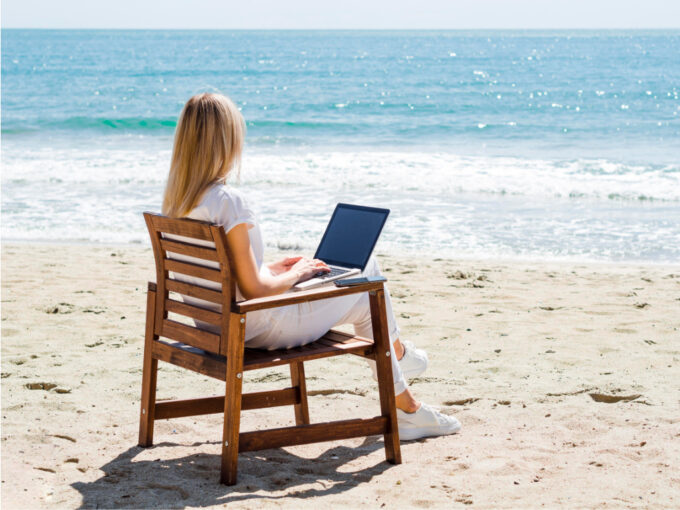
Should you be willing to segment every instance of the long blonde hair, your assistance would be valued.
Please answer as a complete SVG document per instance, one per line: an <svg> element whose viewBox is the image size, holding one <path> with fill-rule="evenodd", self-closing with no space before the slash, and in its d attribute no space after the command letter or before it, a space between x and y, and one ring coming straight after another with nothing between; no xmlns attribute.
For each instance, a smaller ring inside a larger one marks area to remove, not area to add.
<svg viewBox="0 0 680 510"><path fill-rule="evenodd" d="M216 183L225 182L228 174L240 161L245 133L245 122L240 112L234 103L224 95L211 93L204 93L190 97L181 112L176 130L171 165L163 201L163 212L166 216L179 218L185 216L197 206L206 190Z"/></svg>

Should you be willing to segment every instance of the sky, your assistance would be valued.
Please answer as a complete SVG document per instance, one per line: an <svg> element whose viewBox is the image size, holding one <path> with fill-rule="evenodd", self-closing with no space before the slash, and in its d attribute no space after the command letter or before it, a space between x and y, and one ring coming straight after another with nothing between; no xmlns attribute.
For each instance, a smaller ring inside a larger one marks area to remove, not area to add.
<svg viewBox="0 0 680 510"><path fill-rule="evenodd" d="M680 28L680 0L378 0L76 0L1 0L2 28L116 28L243 29L474 29L495 28L499 29L596 28Z"/></svg>

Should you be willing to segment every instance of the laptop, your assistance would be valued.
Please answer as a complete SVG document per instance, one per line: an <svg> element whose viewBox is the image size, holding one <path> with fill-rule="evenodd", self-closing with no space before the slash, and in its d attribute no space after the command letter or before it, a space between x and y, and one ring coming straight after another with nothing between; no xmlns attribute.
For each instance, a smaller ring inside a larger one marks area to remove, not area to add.
<svg viewBox="0 0 680 510"><path fill-rule="evenodd" d="M314 256L327 264L331 268L331 273L323 273L303 282L296 284L293 288L297 290L305 290L360 273L364 270L373 251L390 211L386 209L339 203L336 207Z"/></svg>

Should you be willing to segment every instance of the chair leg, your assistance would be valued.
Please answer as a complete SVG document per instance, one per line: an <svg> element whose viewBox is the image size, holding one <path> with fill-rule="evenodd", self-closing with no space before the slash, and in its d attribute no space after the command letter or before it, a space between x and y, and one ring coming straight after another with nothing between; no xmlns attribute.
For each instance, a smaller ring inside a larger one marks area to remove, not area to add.
<svg viewBox="0 0 680 510"><path fill-rule="evenodd" d="M227 350L225 403L224 404L224 418L220 483L233 486L237 481L237 472L242 394L243 366L245 330L245 314L231 314L230 324L236 324L235 328L230 327Z"/></svg>
<svg viewBox="0 0 680 510"><path fill-rule="evenodd" d="M147 297L147 309L144 354L143 364L142 385L140 416L139 439L138 445L142 447L150 447L153 443L157 376L158 360L153 358L153 343L157 338L153 333L154 310L155 304L155 292L149 291Z"/></svg>
<svg viewBox="0 0 680 510"><path fill-rule="evenodd" d="M292 362L290 367L292 386L298 389L300 399L300 403L294 405L295 417L296 425L310 424L305 374L303 362Z"/></svg>
<svg viewBox="0 0 680 510"><path fill-rule="evenodd" d="M390 357L391 353L385 305L384 290L369 292L369 297L375 346L375 358L377 371L381 410L382 415L388 419L388 426L384 438L386 457L387 461L393 464L401 464L401 458L396 411L393 376Z"/></svg>

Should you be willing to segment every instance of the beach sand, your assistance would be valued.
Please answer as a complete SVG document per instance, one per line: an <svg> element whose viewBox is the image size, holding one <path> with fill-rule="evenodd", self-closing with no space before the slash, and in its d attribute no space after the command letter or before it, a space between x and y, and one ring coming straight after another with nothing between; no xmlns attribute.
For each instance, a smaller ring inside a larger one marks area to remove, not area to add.
<svg viewBox="0 0 680 510"><path fill-rule="evenodd" d="M242 454L239 458L239 484L231 488L218 484L221 417L216 415L157 422L154 448L137 448L146 280L153 279L152 252L144 247L123 247L4 244L2 252L2 508L147 507L228 507L348 508L555 507L680 507L680 266L432 260L380 256L404 338L429 351L431 363L427 372L410 384L420 398L459 418L464 429L458 435L402 443L403 465L386 464L381 439L376 437ZM373 416L379 412L375 384L363 359L349 357L306 364L312 421ZM159 399L219 394L223 384L161 363L158 387ZM283 408L243 412L243 429L293 424L293 409ZM246 373L245 391L288 386L287 371L271 370Z"/></svg>

